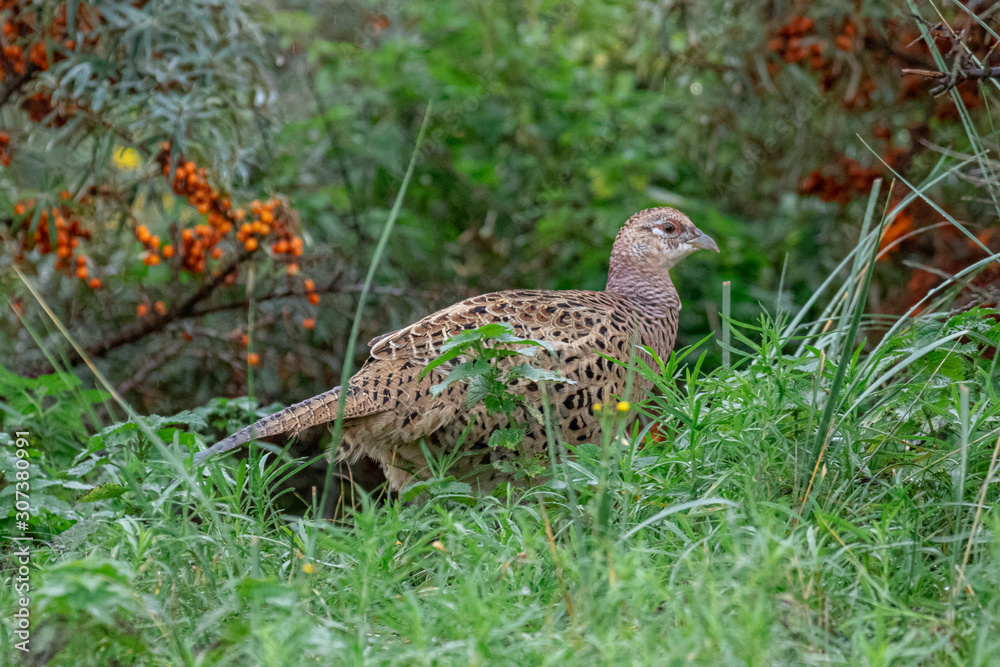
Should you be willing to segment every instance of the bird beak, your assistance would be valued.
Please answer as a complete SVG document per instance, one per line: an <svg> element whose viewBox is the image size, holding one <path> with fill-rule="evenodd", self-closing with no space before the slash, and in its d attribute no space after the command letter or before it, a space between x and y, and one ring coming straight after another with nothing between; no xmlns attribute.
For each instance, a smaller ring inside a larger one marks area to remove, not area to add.
<svg viewBox="0 0 1000 667"><path fill-rule="evenodd" d="M688 242L689 245L698 249L713 250L718 253L720 251L716 242L710 237L699 231L697 236Z"/></svg>

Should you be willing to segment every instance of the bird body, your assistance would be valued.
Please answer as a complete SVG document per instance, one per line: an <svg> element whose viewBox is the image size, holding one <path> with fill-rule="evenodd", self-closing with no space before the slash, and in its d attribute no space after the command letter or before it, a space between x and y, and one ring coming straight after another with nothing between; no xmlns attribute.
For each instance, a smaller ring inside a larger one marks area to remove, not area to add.
<svg viewBox="0 0 1000 667"><path fill-rule="evenodd" d="M427 365L441 355L443 344L458 333L492 323L508 323L518 338L545 341L548 349L539 348L530 365L559 373L567 380L551 382L547 391L561 440L574 444L599 441L599 420L592 410L595 403L629 399L627 362L643 345L662 357L668 356L676 336L680 301L668 273L669 267L698 248L719 249L680 212L666 207L638 212L621 228L612 252L608 286L603 292L576 290L514 290L478 295L432 314L403 329L379 336L369 342L370 358L348 382L342 437L337 457L350 462L367 455L381 464L391 488L399 491L414 477L425 477L429 472L424 449L436 457L462 447L449 473L472 481L485 490L511 477L490 464L515 457L513 450L487 445L492 432L507 425L507 414L489 414L484 405L466 406L464 384L454 382L438 394L431 387L444 381L449 366L462 360L461 356L422 375ZM334 421L341 393L338 387L266 417L200 453L195 462L248 441ZM529 456L547 451L546 429L529 415L530 407L541 408L542 394L538 384L521 377L507 385L510 392L524 397L511 417L527 429L520 452ZM649 388L641 379L632 385L635 392ZM498 363L517 363L510 356Z"/></svg>

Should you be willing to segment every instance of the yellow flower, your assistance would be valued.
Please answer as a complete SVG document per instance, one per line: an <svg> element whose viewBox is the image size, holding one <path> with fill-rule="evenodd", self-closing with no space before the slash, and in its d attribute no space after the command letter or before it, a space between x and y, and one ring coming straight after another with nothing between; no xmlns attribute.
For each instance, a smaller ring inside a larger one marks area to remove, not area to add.
<svg viewBox="0 0 1000 667"><path fill-rule="evenodd" d="M314 572L314 565L311 563L307 563L303 564L302 568L305 573L310 574Z"/></svg>
<svg viewBox="0 0 1000 667"><path fill-rule="evenodd" d="M626 401L621 401L616 405L618 412L628 412L630 409L630 403Z"/></svg>
<svg viewBox="0 0 1000 667"><path fill-rule="evenodd" d="M592 408L594 412L600 412L603 408L603 404L599 402L593 404Z"/></svg>
<svg viewBox="0 0 1000 667"><path fill-rule="evenodd" d="M141 156L135 149L122 147L114 147L113 154L113 160L117 168L124 171L129 170L133 170L139 167L141 163Z"/></svg>

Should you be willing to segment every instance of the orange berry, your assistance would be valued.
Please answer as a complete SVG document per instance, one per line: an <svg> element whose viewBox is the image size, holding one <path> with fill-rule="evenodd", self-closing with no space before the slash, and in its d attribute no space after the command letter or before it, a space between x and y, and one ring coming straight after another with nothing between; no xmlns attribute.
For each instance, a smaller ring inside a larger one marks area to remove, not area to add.
<svg viewBox="0 0 1000 667"><path fill-rule="evenodd" d="M159 248L160 244L160 239L158 235L154 235L149 238L148 244L154 248Z"/></svg>
<svg viewBox="0 0 1000 667"><path fill-rule="evenodd" d="M144 243L152 236L148 228L144 225L139 225L136 229L136 235L139 240Z"/></svg>
<svg viewBox="0 0 1000 667"><path fill-rule="evenodd" d="M196 168L195 162L191 161L187 161L184 166L185 170L189 172L195 172Z"/></svg>
<svg viewBox="0 0 1000 667"><path fill-rule="evenodd" d="M239 208L234 211L234 216L237 221L242 221L245 217L245 213L244 209L240 208Z"/></svg>
<svg viewBox="0 0 1000 667"><path fill-rule="evenodd" d="M91 278L88 284L91 289L97 289L101 287L101 280L96 277Z"/></svg>
<svg viewBox="0 0 1000 667"><path fill-rule="evenodd" d="M298 264L292 264L287 265L286 272L288 276L293 276L298 275L300 269Z"/></svg>
<svg viewBox="0 0 1000 667"><path fill-rule="evenodd" d="M304 318L302 321L302 325L305 329L310 330L315 329L315 319L311 318Z"/></svg>
<svg viewBox="0 0 1000 667"><path fill-rule="evenodd" d="M247 356L247 362L252 366L257 366L260 362L260 355L257 353L249 353Z"/></svg>
<svg viewBox="0 0 1000 667"><path fill-rule="evenodd" d="M147 305L143 304L139 304L136 309L138 317L143 317L148 313L148 309Z"/></svg>
<svg viewBox="0 0 1000 667"><path fill-rule="evenodd" d="M248 336L247 334L244 334L240 336L240 343L245 347L247 346L249 341Z"/></svg>
<svg viewBox="0 0 1000 667"><path fill-rule="evenodd" d="M167 245L163 248L162 253L164 257L169 258L173 257L174 253L174 249L173 245Z"/></svg>
<svg viewBox="0 0 1000 667"><path fill-rule="evenodd" d="M67 258L71 256L72 252L72 248L66 245L62 245L58 248L57 253L58 257L63 258Z"/></svg>
<svg viewBox="0 0 1000 667"><path fill-rule="evenodd" d="M14 210L16 215L22 215L26 212L27 208L25 204L21 203L17 203Z"/></svg>
<svg viewBox="0 0 1000 667"><path fill-rule="evenodd" d="M272 245L272 249L275 254L284 254L288 252L288 243L284 240L280 240Z"/></svg>
<svg viewBox="0 0 1000 667"><path fill-rule="evenodd" d="M86 279L88 276L88 271L85 266L81 266L77 268L76 273L77 278L82 279Z"/></svg>
<svg viewBox="0 0 1000 667"><path fill-rule="evenodd" d="M213 259L217 259L221 258L222 254L223 254L221 249L217 247L212 249L211 256Z"/></svg>
<svg viewBox="0 0 1000 667"><path fill-rule="evenodd" d="M260 216L261 222L265 224L271 224L274 220L272 212L267 209L261 210Z"/></svg>
<svg viewBox="0 0 1000 667"><path fill-rule="evenodd" d="M308 294L307 298L310 304L314 306L318 305L320 302L320 295L314 292Z"/></svg>
<svg viewBox="0 0 1000 667"><path fill-rule="evenodd" d="M313 279L306 279L304 282L304 287L307 292L311 292L315 291L315 284Z"/></svg>
<svg viewBox="0 0 1000 667"><path fill-rule="evenodd" d="M256 238L250 238L246 240L245 245L246 250L252 252L256 250L258 246L258 242Z"/></svg>
<svg viewBox="0 0 1000 667"><path fill-rule="evenodd" d="M82 255L78 255L76 259L76 263L79 265L84 265L86 262L86 256Z"/></svg>
<svg viewBox="0 0 1000 667"><path fill-rule="evenodd" d="M182 232L182 239L189 242L193 240L194 236L194 232L190 229L184 229Z"/></svg>
<svg viewBox="0 0 1000 667"><path fill-rule="evenodd" d="M161 300L154 303L154 308L157 313L161 315L165 314L167 309L164 302Z"/></svg>

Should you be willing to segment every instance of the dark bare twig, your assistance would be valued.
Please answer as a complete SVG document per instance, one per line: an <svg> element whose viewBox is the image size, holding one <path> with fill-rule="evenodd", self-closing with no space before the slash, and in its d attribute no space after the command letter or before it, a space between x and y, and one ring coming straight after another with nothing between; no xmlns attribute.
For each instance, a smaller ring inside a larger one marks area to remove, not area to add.
<svg viewBox="0 0 1000 667"><path fill-rule="evenodd" d="M154 315L132 323L124 327L116 333L102 338L85 349L85 354L91 358L102 358L115 349L135 342L151 334L160 332L173 322L191 316L199 303L208 298L252 253L244 250L226 266L181 303L161 315ZM56 370L46 361L38 369L33 369L36 374L48 374ZM78 354L72 351L69 355L69 364L75 364L82 360Z"/></svg>
<svg viewBox="0 0 1000 667"><path fill-rule="evenodd" d="M200 317L212 313L230 310L247 308L251 299L247 298L222 304L218 304L195 309L191 314L192 317ZM335 282L314 291L319 294L340 294L360 292L362 288L361 284L339 285ZM294 290L280 290L258 297L253 298L254 303L261 303L291 297L302 297L304 293ZM401 296L415 293L400 288L386 287L373 287L370 291L374 293L395 296Z"/></svg>
<svg viewBox="0 0 1000 667"><path fill-rule="evenodd" d="M942 71L923 69L902 69L902 74L919 76L935 81L936 85L928 91L933 96L943 95L966 80L983 80L1000 77L1000 67L984 66L997 46L996 42L983 59L983 65L978 64L964 40L968 28L957 31L944 20L932 25L919 17L914 18L928 27L929 33L947 39L951 44L952 63L948 71Z"/></svg>
<svg viewBox="0 0 1000 667"><path fill-rule="evenodd" d="M945 72L917 69L902 69L903 74L915 75L937 81L937 85L928 91L933 97L942 95L966 80L982 80L1000 77L1000 67L980 67L971 65L972 61L966 54L956 59L958 66L953 66L950 72ZM962 61L967 61L964 65Z"/></svg>

